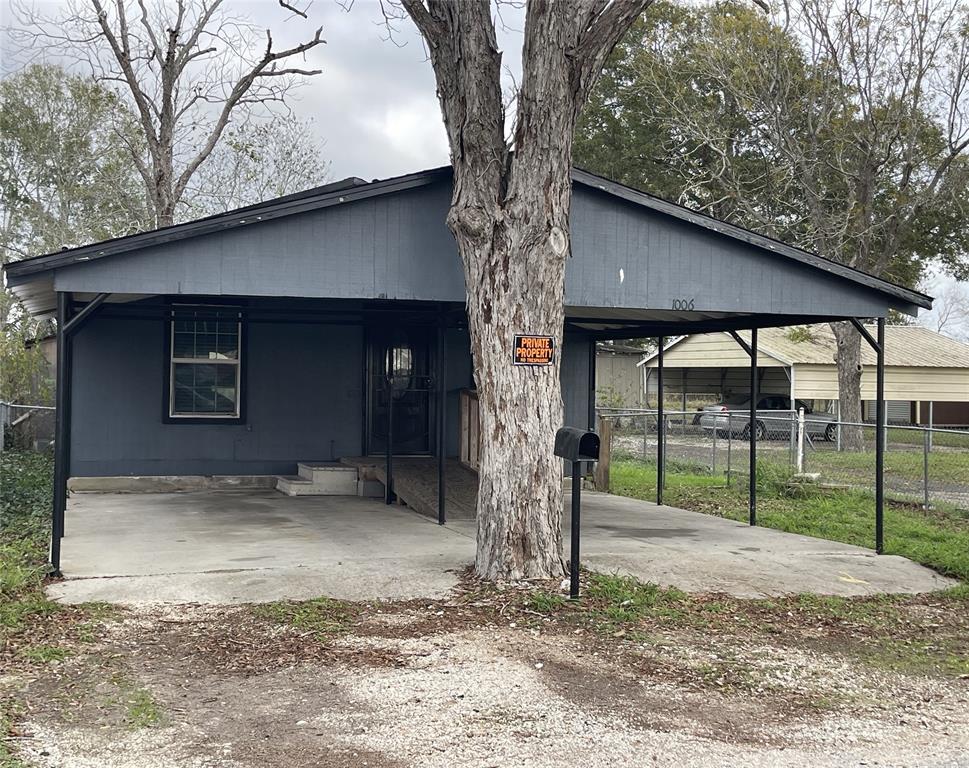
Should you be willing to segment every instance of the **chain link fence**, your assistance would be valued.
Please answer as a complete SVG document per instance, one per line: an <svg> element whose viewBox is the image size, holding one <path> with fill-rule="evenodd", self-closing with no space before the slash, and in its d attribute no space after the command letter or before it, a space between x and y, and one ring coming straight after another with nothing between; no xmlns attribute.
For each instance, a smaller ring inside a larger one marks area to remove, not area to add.
<svg viewBox="0 0 969 768"><path fill-rule="evenodd" d="M758 412L754 436L757 450L758 488L763 484L813 485L820 490L849 490L875 495L875 424L841 422L828 415L784 411ZM941 505L969 512L969 430L890 425L885 430L885 461L884 482L886 499L930 509ZM748 484L750 422L748 411L668 410L664 411L666 472L668 480L678 474L709 478L711 488L715 483L742 488ZM612 459L633 459L655 467L657 453L658 415L655 409L599 409L600 422L607 422Z"/></svg>
<svg viewBox="0 0 969 768"><path fill-rule="evenodd" d="M27 450L40 451L47 450L53 442L55 425L55 410L54 406L16 404L0 401L0 452L7 450Z"/></svg>

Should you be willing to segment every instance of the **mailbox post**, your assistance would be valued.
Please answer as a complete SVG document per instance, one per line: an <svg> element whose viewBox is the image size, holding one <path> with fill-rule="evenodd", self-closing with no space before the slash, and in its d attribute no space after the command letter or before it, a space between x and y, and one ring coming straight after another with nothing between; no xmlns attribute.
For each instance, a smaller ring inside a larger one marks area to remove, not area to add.
<svg viewBox="0 0 969 768"><path fill-rule="evenodd" d="M582 462L594 462L599 459L600 437L594 432L571 427L563 427L557 431L554 452L556 456L569 460L572 466L571 519L570 586L570 599L576 599L579 595L580 526L580 509Z"/></svg>

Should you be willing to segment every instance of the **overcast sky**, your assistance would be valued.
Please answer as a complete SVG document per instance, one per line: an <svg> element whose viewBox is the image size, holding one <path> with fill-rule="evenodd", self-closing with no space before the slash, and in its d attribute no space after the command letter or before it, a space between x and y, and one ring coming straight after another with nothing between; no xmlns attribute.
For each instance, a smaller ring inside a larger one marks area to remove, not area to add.
<svg viewBox="0 0 969 768"><path fill-rule="evenodd" d="M293 17L280 9L276 0L227 0L226 7L233 13L244 14L261 27L272 28L276 49L310 38L316 27L322 26L326 44L307 53L306 66L323 71L298 90L290 106L301 117L310 119L325 143L334 179L354 175L369 179L405 173L448 163L447 145L436 96L433 74L417 33L409 21L400 21L394 43L388 40L379 5L375 0L355 0L349 12L334 0L313 0L308 10L309 20ZM17 53L6 35L2 36L3 72L18 68ZM521 36L509 31L502 31L502 45L508 45L517 64ZM34 3L40 10L55 12L65 3L49 0ZM11 23L10 0L2 0L0 7L5 27ZM308 0L299 0L298 5L305 8Z"/></svg>

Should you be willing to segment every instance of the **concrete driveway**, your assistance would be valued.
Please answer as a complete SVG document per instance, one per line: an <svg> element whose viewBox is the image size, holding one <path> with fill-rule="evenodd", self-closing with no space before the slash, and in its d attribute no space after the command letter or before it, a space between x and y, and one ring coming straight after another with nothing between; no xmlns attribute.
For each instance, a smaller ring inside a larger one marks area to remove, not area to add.
<svg viewBox="0 0 969 768"><path fill-rule="evenodd" d="M231 603L307 598L326 595L347 600L442 597L456 584L461 570L474 560L474 521L457 521L443 527L408 510L357 497L288 497L273 491L205 491L179 494L73 494L68 508L62 565L66 579L49 587L52 597L68 602L99 600L128 604L168 602ZM600 493L583 494L583 564L596 570L628 572L642 580L698 592L724 592L747 597L809 592L843 595L932 591L955 583L899 556L876 556L871 550L742 524L701 514Z"/></svg>

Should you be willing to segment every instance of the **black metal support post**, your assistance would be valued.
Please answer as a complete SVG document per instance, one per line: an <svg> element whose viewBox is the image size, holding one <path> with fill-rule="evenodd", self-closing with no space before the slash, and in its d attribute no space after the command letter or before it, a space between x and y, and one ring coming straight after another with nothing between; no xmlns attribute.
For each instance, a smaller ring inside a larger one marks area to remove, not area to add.
<svg viewBox="0 0 969 768"><path fill-rule="evenodd" d="M663 505L663 494L665 483L665 428L664 405L664 346L665 338L661 336L658 339L657 378L657 484L656 501L657 505Z"/></svg>
<svg viewBox="0 0 969 768"><path fill-rule="evenodd" d="M446 398L447 394L446 383L446 327L444 314L442 309L439 317L437 347L437 432L438 462L438 523L443 526L446 521L445 499L446 493Z"/></svg>
<svg viewBox="0 0 969 768"><path fill-rule="evenodd" d="M757 501L756 472L757 411L757 405L759 397L758 376L757 366L758 362L758 333L755 327L751 332L750 355L750 389L751 393L749 431L749 525L756 526L756 505Z"/></svg>
<svg viewBox="0 0 969 768"><path fill-rule="evenodd" d="M580 536L580 499L582 476L582 461L572 461L571 517L570 560L570 599L576 599L579 595Z"/></svg>
<svg viewBox="0 0 969 768"><path fill-rule="evenodd" d="M884 457L886 433L886 413L884 388L885 358L885 318L877 318L877 338L873 338L858 318L851 318L850 322L876 353L876 414L875 437L875 549L878 554L883 554L884 502Z"/></svg>
<svg viewBox="0 0 969 768"><path fill-rule="evenodd" d="M875 490L876 496L875 527L876 553L883 554L884 476L884 462L886 414L884 386L885 370L885 318L877 318L877 362L876 385L876 444L875 461L876 485Z"/></svg>
<svg viewBox="0 0 969 768"><path fill-rule="evenodd" d="M59 292L57 296L57 339L56 362L54 481L52 509L52 524L50 554L50 561L54 576L60 576L61 539L64 533L64 526L70 458L70 396L72 357L71 336L67 331L69 317L71 297L69 293Z"/></svg>
<svg viewBox="0 0 969 768"><path fill-rule="evenodd" d="M77 329L103 304L110 294L106 293L100 293L90 302L86 305L75 315L69 319L65 325L64 330L65 334L71 334Z"/></svg>
<svg viewBox="0 0 969 768"><path fill-rule="evenodd" d="M394 401L393 380L393 374L388 374L386 382L388 401L387 407L388 419L388 425L385 452L385 504L389 505L393 503L394 494L393 489L393 405Z"/></svg>
<svg viewBox="0 0 969 768"><path fill-rule="evenodd" d="M589 345L589 357L588 376L589 380L588 423L588 430L596 430L596 402L597 342L590 338Z"/></svg>

